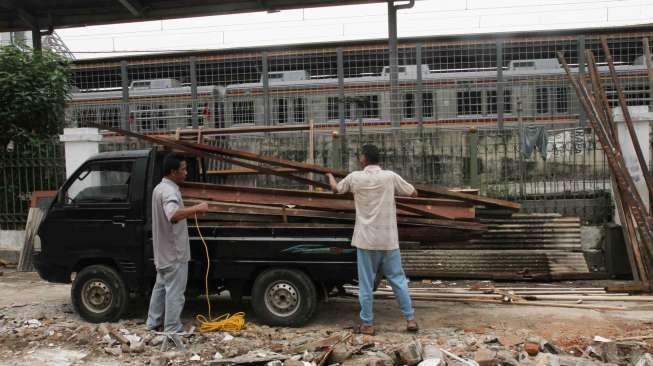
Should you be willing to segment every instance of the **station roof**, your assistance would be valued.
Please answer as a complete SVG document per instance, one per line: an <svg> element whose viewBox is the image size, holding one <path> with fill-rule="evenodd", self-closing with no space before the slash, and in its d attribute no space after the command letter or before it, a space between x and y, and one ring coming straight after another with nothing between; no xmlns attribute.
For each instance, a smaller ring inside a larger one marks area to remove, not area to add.
<svg viewBox="0 0 653 366"><path fill-rule="evenodd" d="M318 7L386 2L382 0L333 0L329 1L317 0L53 0L0 0L0 32L31 30L34 24L38 24L41 29L53 29L119 23L147 21L178 18L266 11L270 12L298 8Z"/></svg>

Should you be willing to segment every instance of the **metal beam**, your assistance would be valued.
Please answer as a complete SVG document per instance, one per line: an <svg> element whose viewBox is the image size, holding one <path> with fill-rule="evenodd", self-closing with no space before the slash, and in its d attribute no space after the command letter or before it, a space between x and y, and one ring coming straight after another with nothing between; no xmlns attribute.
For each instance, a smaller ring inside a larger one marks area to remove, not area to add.
<svg viewBox="0 0 653 366"><path fill-rule="evenodd" d="M398 60L397 37L397 10L410 8L414 6L414 0L411 0L405 4L395 5L393 0L388 0L388 34L389 56L390 84L390 109L391 123L392 127L400 127L401 114L399 97L398 74Z"/></svg>
<svg viewBox="0 0 653 366"><path fill-rule="evenodd" d="M142 6L138 0L118 0L118 2L122 4L132 15L137 17L142 15L143 11L143 7Z"/></svg>
<svg viewBox="0 0 653 366"><path fill-rule="evenodd" d="M352 195L335 195L331 193L312 192L264 188L257 188L237 186L230 186L196 183L185 183L182 189L182 194L190 198L209 199L222 202L242 203L247 204L255 203L259 205L273 205L279 207L290 205L300 208L314 209L330 211L337 211L356 212ZM427 212L431 215L447 219L472 219L476 216L473 208L463 202L437 199L424 199L398 198L396 199L404 204L397 206L399 215L417 218L409 209L414 209Z"/></svg>

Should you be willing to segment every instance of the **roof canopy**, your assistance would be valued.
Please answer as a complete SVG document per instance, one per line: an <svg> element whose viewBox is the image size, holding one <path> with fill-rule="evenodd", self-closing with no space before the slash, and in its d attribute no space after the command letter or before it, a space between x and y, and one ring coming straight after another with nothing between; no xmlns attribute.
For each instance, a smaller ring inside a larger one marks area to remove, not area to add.
<svg viewBox="0 0 653 366"><path fill-rule="evenodd" d="M330 1L312 0L55 0L0 0L0 32L30 30L36 25L42 29L64 28L106 24L144 21L227 14L265 11L274 11L297 8L330 6L386 2L382 0L334 0Z"/></svg>

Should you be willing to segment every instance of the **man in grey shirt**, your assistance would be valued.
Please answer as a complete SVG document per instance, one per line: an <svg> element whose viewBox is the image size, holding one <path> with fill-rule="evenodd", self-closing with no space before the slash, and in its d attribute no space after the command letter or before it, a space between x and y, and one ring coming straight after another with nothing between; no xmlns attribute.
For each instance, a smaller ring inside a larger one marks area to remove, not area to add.
<svg viewBox="0 0 653 366"><path fill-rule="evenodd" d="M147 329L154 330L163 326L164 333L172 334L181 332L182 328L180 317L185 301L184 294L186 286L190 256L190 249L187 224L187 218L208 212L208 206L205 202L189 207L184 207L180 190L178 185L185 181L187 174L187 164L180 155L170 154L164 160L164 179L154 188L152 196L152 225L154 262L157 273L156 282L152 291L146 324Z"/></svg>

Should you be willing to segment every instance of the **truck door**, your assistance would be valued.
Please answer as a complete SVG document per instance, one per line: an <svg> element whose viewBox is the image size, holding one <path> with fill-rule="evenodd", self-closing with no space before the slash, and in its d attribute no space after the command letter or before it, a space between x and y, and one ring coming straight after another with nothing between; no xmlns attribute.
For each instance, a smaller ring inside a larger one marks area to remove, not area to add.
<svg viewBox="0 0 653 366"><path fill-rule="evenodd" d="M138 191L138 179L134 179L137 168L134 160L119 159L115 160L90 161L81 167L67 182L60 193L57 202L48 214L47 223L48 236L60 244L60 253L65 253L70 262L106 260L116 264L130 287L134 285L142 270L142 239L143 223L142 214L138 202L143 193Z"/></svg>

